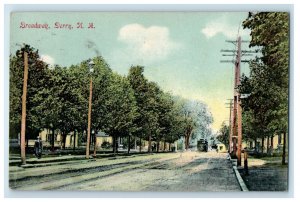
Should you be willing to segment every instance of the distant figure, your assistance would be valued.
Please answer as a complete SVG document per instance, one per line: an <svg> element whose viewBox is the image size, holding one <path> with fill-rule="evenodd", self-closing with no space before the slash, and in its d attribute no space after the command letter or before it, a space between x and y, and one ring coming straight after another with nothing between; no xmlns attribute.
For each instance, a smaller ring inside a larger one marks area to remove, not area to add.
<svg viewBox="0 0 300 202"><path fill-rule="evenodd" d="M40 137L38 135L37 140L35 140L34 150L35 152L35 156L39 159L41 158L42 154L42 148L43 150L42 146L42 142Z"/></svg>

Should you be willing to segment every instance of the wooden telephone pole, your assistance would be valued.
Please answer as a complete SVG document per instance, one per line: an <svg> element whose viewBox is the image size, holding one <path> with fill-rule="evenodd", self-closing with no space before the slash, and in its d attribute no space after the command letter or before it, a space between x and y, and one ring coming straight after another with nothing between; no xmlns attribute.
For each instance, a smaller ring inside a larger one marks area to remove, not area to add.
<svg viewBox="0 0 300 202"><path fill-rule="evenodd" d="M231 101L228 103L224 103L229 105L229 107L226 107L230 109L229 118L229 143L228 147L229 153L232 153L233 149L232 148L233 143L232 142L232 133L231 128L233 127L231 127L233 120L232 122L232 117L233 111L232 113L233 107L232 107L233 105L233 99L228 99Z"/></svg>
<svg viewBox="0 0 300 202"><path fill-rule="evenodd" d="M90 140L91 134L90 136L91 130L91 121L92 105L92 88L93 84L92 79L92 74L94 71L93 66L95 65L93 61L91 59L88 64L89 65L90 79L89 97L89 101L88 114L88 124L87 135L86 152L86 159L89 159L90 145ZM96 155L95 152L94 155ZM95 143L96 145L96 142Z"/></svg>
<svg viewBox="0 0 300 202"><path fill-rule="evenodd" d="M235 86L234 92L235 90L234 97L234 104L236 112L235 116L237 116L237 137L238 141L237 150L237 165L240 166L241 166L241 159L242 141L242 111L240 99L240 95L237 89L237 88L240 84L240 77L241 77L240 73L241 55L241 37L238 37L238 47L236 60L235 67ZM236 132L234 135L236 136Z"/></svg>
<svg viewBox="0 0 300 202"><path fill-rule="evenodd" d="M26 52L24 52L24 74L23 87L22 104L22 109L21 126L21 159L22 165L25 165L26 163L26 157L25 144L26 126L26 105L27 89L28 71L28 53Z"/></svg>
<svg viewBox="0 0 300 202"><path fill-rule="evenodd" d="M252 55L247 53L253 53L253 51L242 51L241 48L241 43L244 42L248 42L246 41L242 41L240 36L239 36L236 41L226 41L234 44L237 45L237 50L221 50L221 52L233 53L229 55L223 54L223 56L236 56L235 60L221 60L221 62L226 63L234 63L235 67L234 80L234 89L233 106L231 111L230 109L230 137L229 144L230 142L230 147L229 151L230 151L232 155L237 157L237 165L240 166L241 164L242 139L242 110L241 106L240 95L237 89L240 84L241 70L241 62L250 62L246 60L241 60L242 54L247 56ZM231 147L232 144L232 149Z"/></svg>

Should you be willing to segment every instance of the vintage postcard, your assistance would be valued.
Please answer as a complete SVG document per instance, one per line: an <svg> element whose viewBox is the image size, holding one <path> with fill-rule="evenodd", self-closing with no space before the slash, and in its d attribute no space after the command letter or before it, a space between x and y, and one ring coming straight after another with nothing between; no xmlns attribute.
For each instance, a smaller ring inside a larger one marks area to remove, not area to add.
<svg viewBox="0 0 300 202"><path fill-rule="evenodd" d="M9 186L10 190L35 191L44 190L77 191L179 192L201 192L288 191L289 140L288 107L289 74L290 12L259 12L250 10L246 12L10 12L9 98Z"/></svg>

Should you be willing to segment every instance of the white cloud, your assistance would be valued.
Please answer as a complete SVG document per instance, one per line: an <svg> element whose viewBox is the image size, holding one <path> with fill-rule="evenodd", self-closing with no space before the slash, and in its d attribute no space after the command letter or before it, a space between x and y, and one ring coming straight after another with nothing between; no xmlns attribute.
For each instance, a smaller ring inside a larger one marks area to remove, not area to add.
<svg viewBox="0 0 300 202"><path fill-rule="evenodd" d="M43 61L51 66L53 66L55 62L54 58L49 55L41 55L40 57L42 61Z"/></svg>
<svg viewBox="0 0 300 202"><path fill-rule="evenodd" d="M179 45L171 40L169 34L169 30L167 27L155 26L151 26L147 28L139 24L128 24L121 28L119 32L118 40L121 41L127 45L127 52L134 57L139 60L147 61L160 60L166 58L172 51L178 49Z"/></svg>
<svg viewBox="0 0 300 202"><path fill-rule="evenodd" d="M249 35L249 33L247 30L243 30L240 26L240 30L237 24L236 26L228 24L225 20L221 18L222 19L217 19L206 24L206 25L201 31L208 39L213 37L217 35L218 34L222 34L227 37L231 39L233 39L237 37L239 32L240 37L241 36Z"/></svg>

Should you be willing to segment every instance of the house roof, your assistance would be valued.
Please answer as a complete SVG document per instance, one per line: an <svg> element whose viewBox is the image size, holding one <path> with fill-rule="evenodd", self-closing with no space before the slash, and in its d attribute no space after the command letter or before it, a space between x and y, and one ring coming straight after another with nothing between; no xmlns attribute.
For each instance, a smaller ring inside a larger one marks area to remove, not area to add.
<svg viewBox="0 0 300 202"><path fill-rule="evenodd" d="M99 131L96 135L96 137L108 137L109 135L102 131Z"/></svg>

